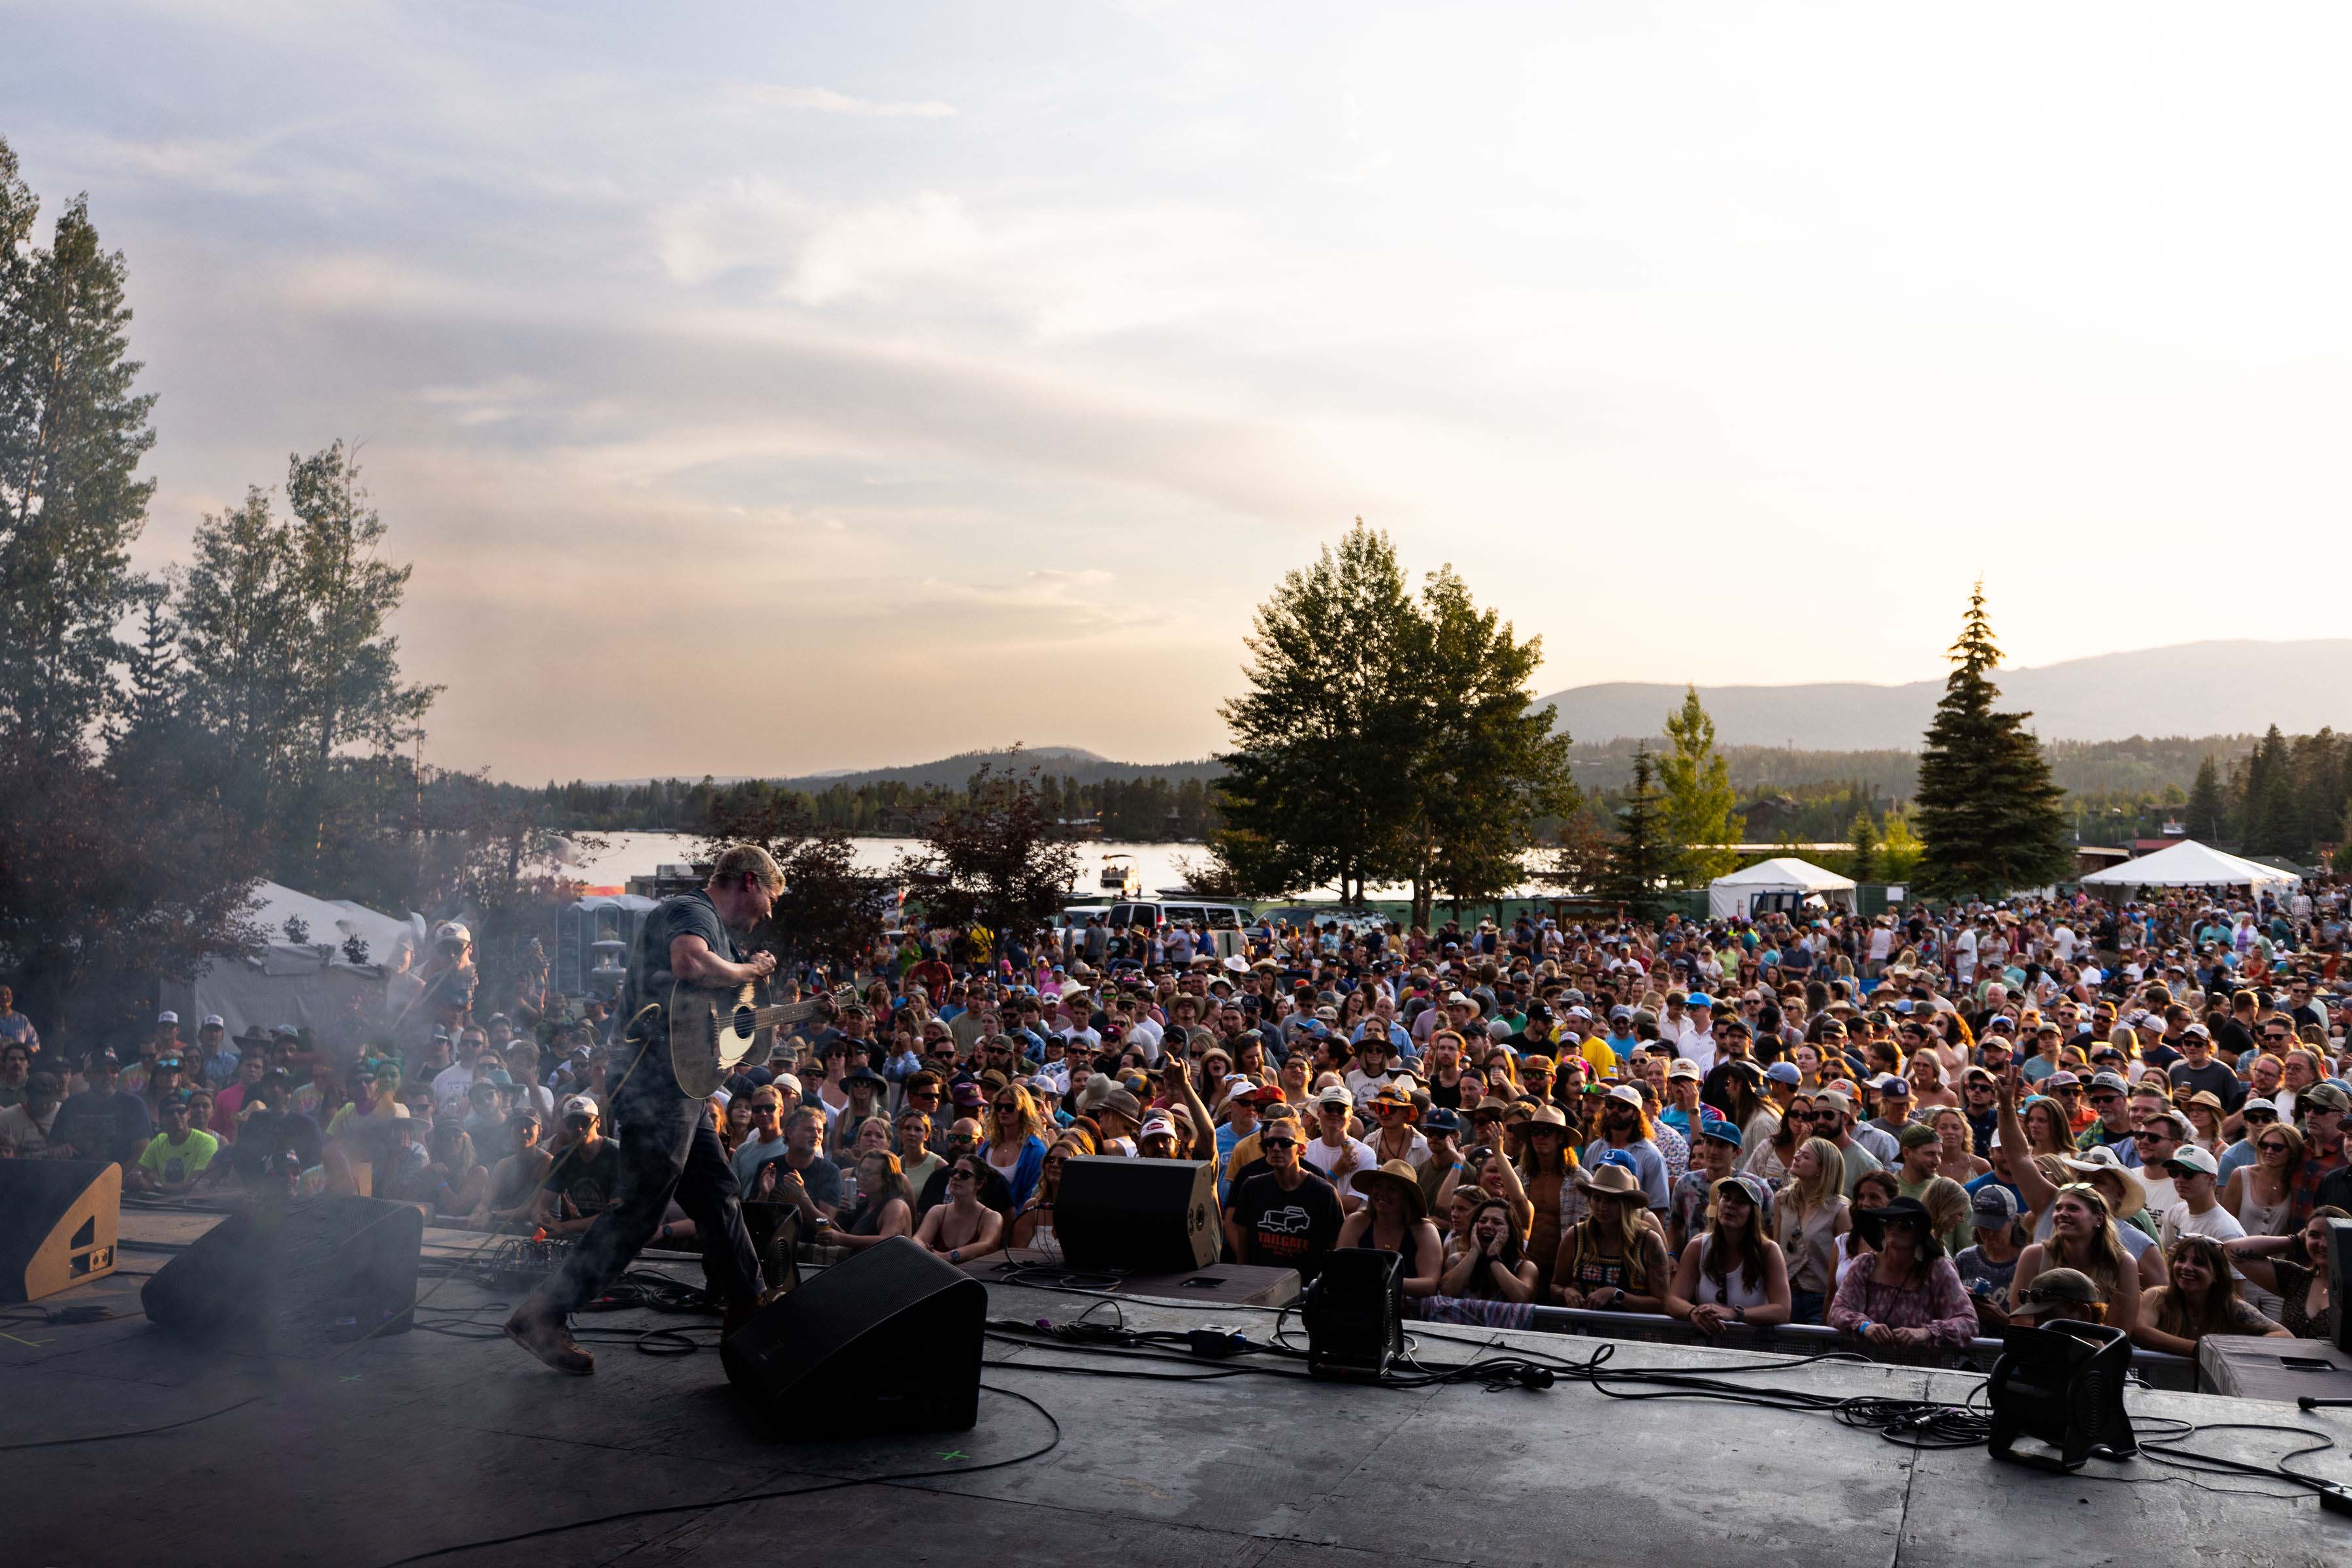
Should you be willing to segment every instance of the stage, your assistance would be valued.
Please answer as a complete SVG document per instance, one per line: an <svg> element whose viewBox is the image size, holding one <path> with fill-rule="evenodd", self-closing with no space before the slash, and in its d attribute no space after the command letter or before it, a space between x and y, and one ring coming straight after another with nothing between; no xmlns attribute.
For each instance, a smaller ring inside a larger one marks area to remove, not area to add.
<svg viewBox="0 0 2352 1568"><path fill-rule="evenodd" d="M562 1378L496 1336L498 1293L457 1278L426 1281L421 1317L442 1328L326 1348L313 1357L194 1352L138 1316L137 1279L120 1274L35 1304L52 1309L101 1304L122 1315L87 1324L0 1323L12 1563L309 1563L373 1568L418 1553L644 1508L677 1510L456 1552L436 1562L515 1564L968 1563L1267 1565L1722 1561L1800 1565L2217 1561L2331 1564L2352 1550L2352 1524L2303 1496L2238 1496L2200 1488L2286 1490L2136 1462L2058 1478L1993 1462L1981 1447L1920 1454L1822 1416L1696 1401L1621 1402L1573 1383L1543 1393L1455 1385L1403 1392L1256 1377L1154 1384L1044 1370L1118 1364L1063 1347L989 1346L979 1427L968 1433L849 1443L826 1437L826 1411L804 1412L797 1442L778 1441L725 1384L715 1352L666 1358L600 1342L593 1378ZM1958 1400L1974 1378L1888 1367L1815 1363L1754 1378L1818 1391ZM2352 1436L2345 1414L2168 1393L2137 1393L2133 1414L2288 1424ZM1601 1341L1417 1327L1423 1360L1469 1360L1487 1343L1581 1359ZM1274 1331L1275 1311L1245 1305L1165 1306L1129 1299L1120 1307L1134 1326ZM1080 1295L992 1283L992 1316L1068 1321L1093 1303ZM1626 1343L1616 1364L1701 1369L1757 1363L1755 1354ZM2275 1459L2294 1440L2264 1433L2212 1433L2200 1446L2247 1459ZM124 1211L125 1239L182 1239L206 1221ZM582 1319L605 1332L711 1322L643 1309ZM2312 1472L2352 1482L2352 1464L2334 1453L2296 1461ZM964 1473L847 1488L840 1480L943 1468ZM435 1231L426 1253L456 1256L482 1239ZM122 1268L152 1272L168 1255L132 1246ZM27 1447L170 1424L173 1428L116 1440ZM807 1497L728 1500L824 1485ZM1129 1368L1183 1376L1184 1365Z"/></svg>

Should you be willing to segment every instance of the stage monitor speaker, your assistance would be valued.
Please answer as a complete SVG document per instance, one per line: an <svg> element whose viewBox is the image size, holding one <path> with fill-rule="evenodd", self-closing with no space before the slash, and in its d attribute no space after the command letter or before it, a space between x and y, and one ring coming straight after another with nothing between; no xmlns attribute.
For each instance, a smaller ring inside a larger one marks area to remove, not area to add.
<svg viewBox="0 0 2352 1568"><path fill-rule="evenodd" d="M424 1216L415 1205L341 1194L233 1214L200 1237L150 1279L141 1295L149 1320L200 1342L250 1341L285 1349L408 1331L415 1297Z"/></svg>
<svg viewBox="0 0 2352 1568"><path fill-rule="evenodd" d="M1986 1385L1991 1417L1989 1448L1995 1458L2059 1472L2077 1471L2089 1458L2123 1458L2136 1454L2137 1442L2121 1397L2131 1366L2132 1345L2120 1329L2060 1318L2042 1327L2011 1324ZM2036 1438L2054 1452L2021 1451L2016 1446L2019 1437Z"/></svg>
<svg viewBox="0 0 2352 1568"><path fill-rule="evenodd" d="M52 1295L79 1282L111 1273L115 1266L121 1187L121 1167L111 1163L0 1159L0 1304L17 1304Z"/></svg>
<svg viewBox="0 0 2352 1568"><path fill-rule="evenodd" d="M2333 1327L2331 1340L2336 1349L2352 1354L2352 1312L2332 1305L2347 1300L2341 1292L2352 1288L2352 1221L2331 1219L2327 1222L2326 1262Z"/></svg>
<svg viewBox="0 0 2352 1568"><path fill-rule="evenodd" d="M1403 1352L1402 1310L1403 1259L1399 1254L1370 1248L1342 1248L1330 1251L1304 1295L1299 1314L1308 1336L1307 1371L1314 1377L1362 1381L1381 1379Z"/></svg>
<svg viewBox="0 0 2352 1568"><path fill-rule="evenodd" d="M721 1344L721 1362L730 1381L786 1437L968 1430L976 1424L987 1289L908 1237L900 1237L853 1254L769 1305Z"/></svg>
<svg viewBox="0 0 2352 1568"><path fill-rule="evenodd" d="M1170 1274L1204 1268L1215 1262L1220 1252L1214 1164L1198 1161L1087 1156L1065 1161L1053 1210L1054 1233L1067 1268L1083 1272Z"/></svg>

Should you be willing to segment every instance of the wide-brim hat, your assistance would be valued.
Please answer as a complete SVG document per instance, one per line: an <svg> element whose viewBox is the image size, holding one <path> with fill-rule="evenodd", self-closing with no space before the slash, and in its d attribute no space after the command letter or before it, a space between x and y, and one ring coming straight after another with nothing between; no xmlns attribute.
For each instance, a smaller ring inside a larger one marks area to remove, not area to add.
<svg viewBox="0 0 2352 1568"><path fill-rule="evenodd" d="M1854 1209L1852 1215L1853 1227L1873 1249L1883 1247L1885 1226L1889 1220L1907 1219L1915 1222L1922 1247L1941 1250L1931 1218L1924 1205L1916 1198L1898 1196L1885 1206L1874 1210Z"/></svg>
<svg viewBox="0 0 2352 1568"><path fill-rule="evenodd" d="M1622 1165L1604 1163L1592 1170L1580 1170L1574 1178L1579 1190L1588 1194L1600 1194L1622 1197L1645 1196L1643 1184L1633 1172Z"/></svg>
<svg viewBox="0 0 2352 1568"><path fill-rule="evenodd" d="M1357 1172L1350 1179L1350 1187L1368 1197L1381 1184L1391 1184L1399 1189L1414 1222L1426 1217L1426 1205L1414 1169L1405 1161L1391 1160L1373 1169Z"/></svg>
<svg viewBox="0 0 2352 1568"><path fill-rule="evenodd" d="M2110 1152L2102 1146L2087 1153L2093 1155L2105 1154L2105 1158L2086 1157L2081 1159L2066 1158L2062 1160L2068 1169L2080 1174L2087 1184L2096 1174L2111 1174L2120 1179L2125 1189L2122 1206L2111 1217L2120 1224L2147 1207L2148 1196L2144 1181L2137 1172L2123 1165Z"/></svg>

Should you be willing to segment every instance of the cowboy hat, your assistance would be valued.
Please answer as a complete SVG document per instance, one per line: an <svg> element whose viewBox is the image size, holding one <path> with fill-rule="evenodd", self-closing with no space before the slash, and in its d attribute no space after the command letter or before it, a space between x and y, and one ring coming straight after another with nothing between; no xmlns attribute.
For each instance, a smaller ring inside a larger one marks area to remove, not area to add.
<svg viewBox="0 0 2352 1568"><path fill-rule="evenodd" d="M2144 1182L2137 1173L2123 1165L2111 1149L2105 1145L2097 1145L2084 1152L2080 1159L2062 1158L2063 1164L2089 1181L2098 1174L2111 1174L2120 1179L2124 1189L2123 1203L2112 1216L2119 1225L2147 1207L2148 1196Z"/></svg>
<svg viewBox="0 0 2352 1568"><path fill-rule="evenodd" d="M1644 1195L1643 1184L1633 1171L1614 1163L1604 1163L1591 1171L1580 1171L1574 1178L1577 1188L1587 1194L1598 1194L1621 1197L1639 1197Z"/></svg>
<svg viewBox="0 0 2352 1568"><path fill-rule="evenodd" d="M1412 1167L1403 1160L1391 1160L1373 1169L1357 1172L1350 1179L1350 1186L1357 1192L1369 1197L1380 1184L1393 1184L1400 1191L1410 1212L1410 1221L1416 1222L1426 1216L1425 1202Z"/></svg>

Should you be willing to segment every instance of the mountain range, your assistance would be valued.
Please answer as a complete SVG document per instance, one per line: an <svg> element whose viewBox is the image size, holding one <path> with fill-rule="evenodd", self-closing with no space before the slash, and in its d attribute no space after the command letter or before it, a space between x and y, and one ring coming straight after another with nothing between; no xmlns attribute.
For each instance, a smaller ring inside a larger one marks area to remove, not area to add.
<svg viewBox="0 0 2352 1568"><path fill-rule="evenodd" d="M2352 725L2352 639L2228 640L2204 641L1995 671L2003 710L2030 710L2032 728L2045 740L2115 741L2137 736L2191 736L2260 731L2273 722L2289 734ZM1844 682L1697 688L1721 743L1825 750L1916 749L1945 688L1941 679L1893 685ZM1538 700L1556 706L1559 721L1580 743L1662 734L1664 717L1683 700L1684 687L1669 683L1609 682L1570 688Z"/></svg>

